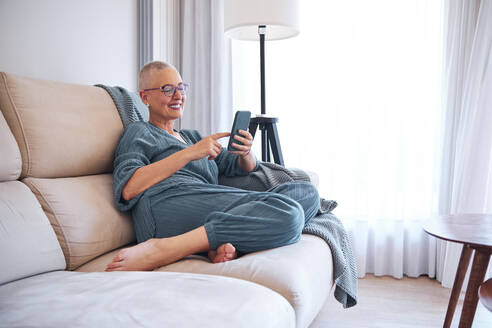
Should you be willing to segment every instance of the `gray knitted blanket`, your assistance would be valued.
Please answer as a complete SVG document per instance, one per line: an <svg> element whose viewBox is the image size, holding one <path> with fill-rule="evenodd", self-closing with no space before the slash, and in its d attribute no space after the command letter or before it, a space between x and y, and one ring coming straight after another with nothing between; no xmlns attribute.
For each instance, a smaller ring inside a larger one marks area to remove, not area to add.
<svg viewBox="0 0 492 328"><path fill-rule="evenodd" d="M130 123L137 121L148 121L149 117L149 112L147 106L145 106L138 95L134 93L130 92L124 88L118 86L114 87L98 84L94 86L105 89L111 97L117 109L124 127L125 127Z"/></svg>
<svg viewBox="0 0 492 328"><path fill-rule="evenodd" d="M356 305L357 301L357 279L355 263L352 251L352 247L345 229L340 220L330 212L337 206L336 201L321 199L321 207L316 216L305 225L303 233L316 235L325 240L332 252L334 268L335 298L346 308ZM219 177L219 184L255 191L264 191L282 183L296 181L310 181L309 177L304 171L295 169L288 169L272 163L261 162L257 171L251 173L247 176L229 177ZM101 87L109 93L115 103L124 127L135 121L148 121L149 115L148 109L137 95L121 87L112 87L98 84L97 87Z"/></svg>
<svg viewBox="0 0 492 328"><path fill-rule="evenodd" d="M335 292L334 296L346 309L357 304L357 277L356 266L351 244L346 231L341 221L334 215L330 212L338 205L335 201L322 198L320 209L315 217L310 220L303 229L303 233L315 235L326 241L332 252L334 271ZM295 169L288 169L276 164L271 163L261 162L257 171L251 173L247 176L229 177L219 176L219 184L250 190L259 191L264 191L285 182L290 182L298 180L305 181L310 181L309 177L304 171Z"/></svg>

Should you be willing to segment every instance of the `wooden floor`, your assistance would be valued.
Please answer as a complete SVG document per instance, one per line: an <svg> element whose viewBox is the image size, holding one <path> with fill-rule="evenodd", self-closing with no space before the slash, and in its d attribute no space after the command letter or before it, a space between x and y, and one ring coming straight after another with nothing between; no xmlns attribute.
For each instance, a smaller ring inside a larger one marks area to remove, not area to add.
<svg viewBox="0 0 492 328"><path fill-rule="evenodd" d="M344 310L331 294L321 311L309 328L325 327L329 328L372 327L384 328L388 327L442 327L451 290L443 287L436 281L424 276L417 278L405 278L400 280L389 277L376 277L372 275L366 275L365 279L359 279L359 297L357 306ZM492 328L492 313L487 311L479 302L474 321L473 328ZM462 307L463 293L458 304L453 321L452 327L458 327L459 319Z"/></svg>

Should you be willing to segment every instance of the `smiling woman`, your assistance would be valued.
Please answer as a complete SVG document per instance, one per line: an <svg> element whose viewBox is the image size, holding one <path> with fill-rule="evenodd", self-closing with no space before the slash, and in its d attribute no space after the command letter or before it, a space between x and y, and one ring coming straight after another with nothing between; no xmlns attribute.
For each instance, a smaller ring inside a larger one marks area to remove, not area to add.
<svg viewBox="0 0 492 328"><path fill-rule="evenodd" d="M174 130L174 122L182 116L185 100L186 89L177 70L168 64L156 61L145 65L140 72L140 98L149 108L150 116L149 121L134 121L126 127L119 141L114 158L113 187L115 204L121 212L131 210L138 244L120 251L107 266L106 271L151 270L174 262L193 253L208 251L209 258L215 263L233 260L237 255L236 249L244 254L296 243L300 240L302 228L317 212L320 206L320 200L316 189L311 183L299 181L280 184L264 192L251 191L219 185L218 180L219 175L228 177L245 176L259 167L251 150L253 136L247 131L241 130L233 136L232 150L227 150L218 143L218 139L231 135L221 131L203 138L198 130Z"/></svg>
<svg viewBox="0 0 492 328"><path fill-rule="evenodd" d="M342 218L353 237L359 263L359 277L369 272L400 277L404 275L434 274L434 266L428 261L430 251L428 236L423 235L419 219L437 212L437 198L441 115L440 98L440 74L442 62L441 1L376 0L372 1L352 0L343 2L327 1L301 1L301 32L298 37L280 42L269 42L267 50L267 112L280 120L278 125L286 166L307 169L317 172L320 178L320 196L338 200L337 215ZM258 50L255 43L233 41L233 65L234 107L259 113L259 93L257 65L254 61Z"/></svg>

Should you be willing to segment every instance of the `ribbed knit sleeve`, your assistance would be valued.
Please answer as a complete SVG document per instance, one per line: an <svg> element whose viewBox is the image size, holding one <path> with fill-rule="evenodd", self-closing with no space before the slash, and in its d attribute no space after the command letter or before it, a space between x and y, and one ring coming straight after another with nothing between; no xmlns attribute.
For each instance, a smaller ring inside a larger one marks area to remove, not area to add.
<svg viewBox="0 0 492 328"><path fill-rule="evenodd" d="M224 176L230 177L237 176L243 176L248 175L249 172L247 172L241 169L238 163L238 155L228 152L226 148L222 147L221 153L215 158L215 162L218 168L218 174ZM201 134L196 130L183 130L190 138L195 144L202 139ZM258 161L255 169L255 171L258 167Z"/></svg>
<svg viewBox="0 0 492 328"><path fill-rule="evenodd" d="M154 143L154 138L143 123L139 122L135 122L128 125L120 139L118 146L115 153L113 177L113 184L114 200L116 205L119 210L124 211L130 210L139 200L143 192L127 202L122 196L122 191L128 181L137 169L143 166L150 164L150 160L151 156L150 152Z"/></svg>
<svg viewBox="0 0 492 328"><path fill-rule="evenodd" d="M238 157L239 155L228 152L226 148L222 147L222 152L214 159L218 167L220 176L225 176L229 177L238 176L244 176L250 173L241 169L238 163ZM255 171L258 166L258 162L255 169Z"/></svg>

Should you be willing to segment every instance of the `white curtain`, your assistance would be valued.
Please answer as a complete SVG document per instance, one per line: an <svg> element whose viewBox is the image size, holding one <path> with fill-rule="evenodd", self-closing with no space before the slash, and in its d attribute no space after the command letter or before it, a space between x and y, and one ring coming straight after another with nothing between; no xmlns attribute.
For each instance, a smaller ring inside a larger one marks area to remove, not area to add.
<svg viewBox="0 0 492 328"><path fill-rule="evenodd" d="M444 97L443 101L445 110L443 158L439 210L441 214L470 213L492 213L492 0L446 0L445 5L445 30ZM462 247L459 243L438 242L438 264L437 277L445 286L452 287ZM489 276L491 271L489 265Z"/></svg>
<svg viewBox="0 0 492 328"><path fill-rule="evenodd" d="M360 278L369 272L397 277L427 274L438 279L446 286L452 286L461 248L458 244L437 241L423 232L422 225L431 215L470 212L492 212L492 75L492 0L450 0L438 1L416 0L353 0L349 1L301 1L301 34L297 38L266 43L267 114L280 118L279 129L286 165L314 171L320 175L320 196L338 200L337 214L345 223L355 247ZM259 114L259 51L257 42L233 41L232 54L233 62L231 79L230 42L223 34L223 1L185 0L181 2L181 69L184 80L192 84L181 128L198 128L204 135L230 129L233 110L249 110ZM256 152L259 157L259 142L255 143Z"/></svg>
<svg viewBox="0 0 492 328"><path fill-rule="evenodd" d="M320 178L320 196L338 201L339 205L335 212L343 221L352 239L357 257L360 278L369 272L379 275L390 275L400 278L404 275L417 276L423 274L435 275L435 241L422 230L422 220L437 213L440 167L439 157L441 108L442 10L440 1L414 0L351 0L347 1L301 1L301 33L297 38L266 43L266 86L267 114L279 117L279 134L287 167L297 167L317 172ZM248 109L259 114L259 55L257 42L233 41L233 61L234 109Z"/></svg>
<svg viewBox="0 0 492 328"><path fill-rule="evenodd" d="M232 106L230 41L224 36L223 19L223 0L182 0L180 4L181 14L180 12L181 32L180 67L183 80L191 84L191 88L187 96L185 108L180 128L185 129L195 129L200 131L203 136L218 132L229 131L232 123Z"/></svg>

